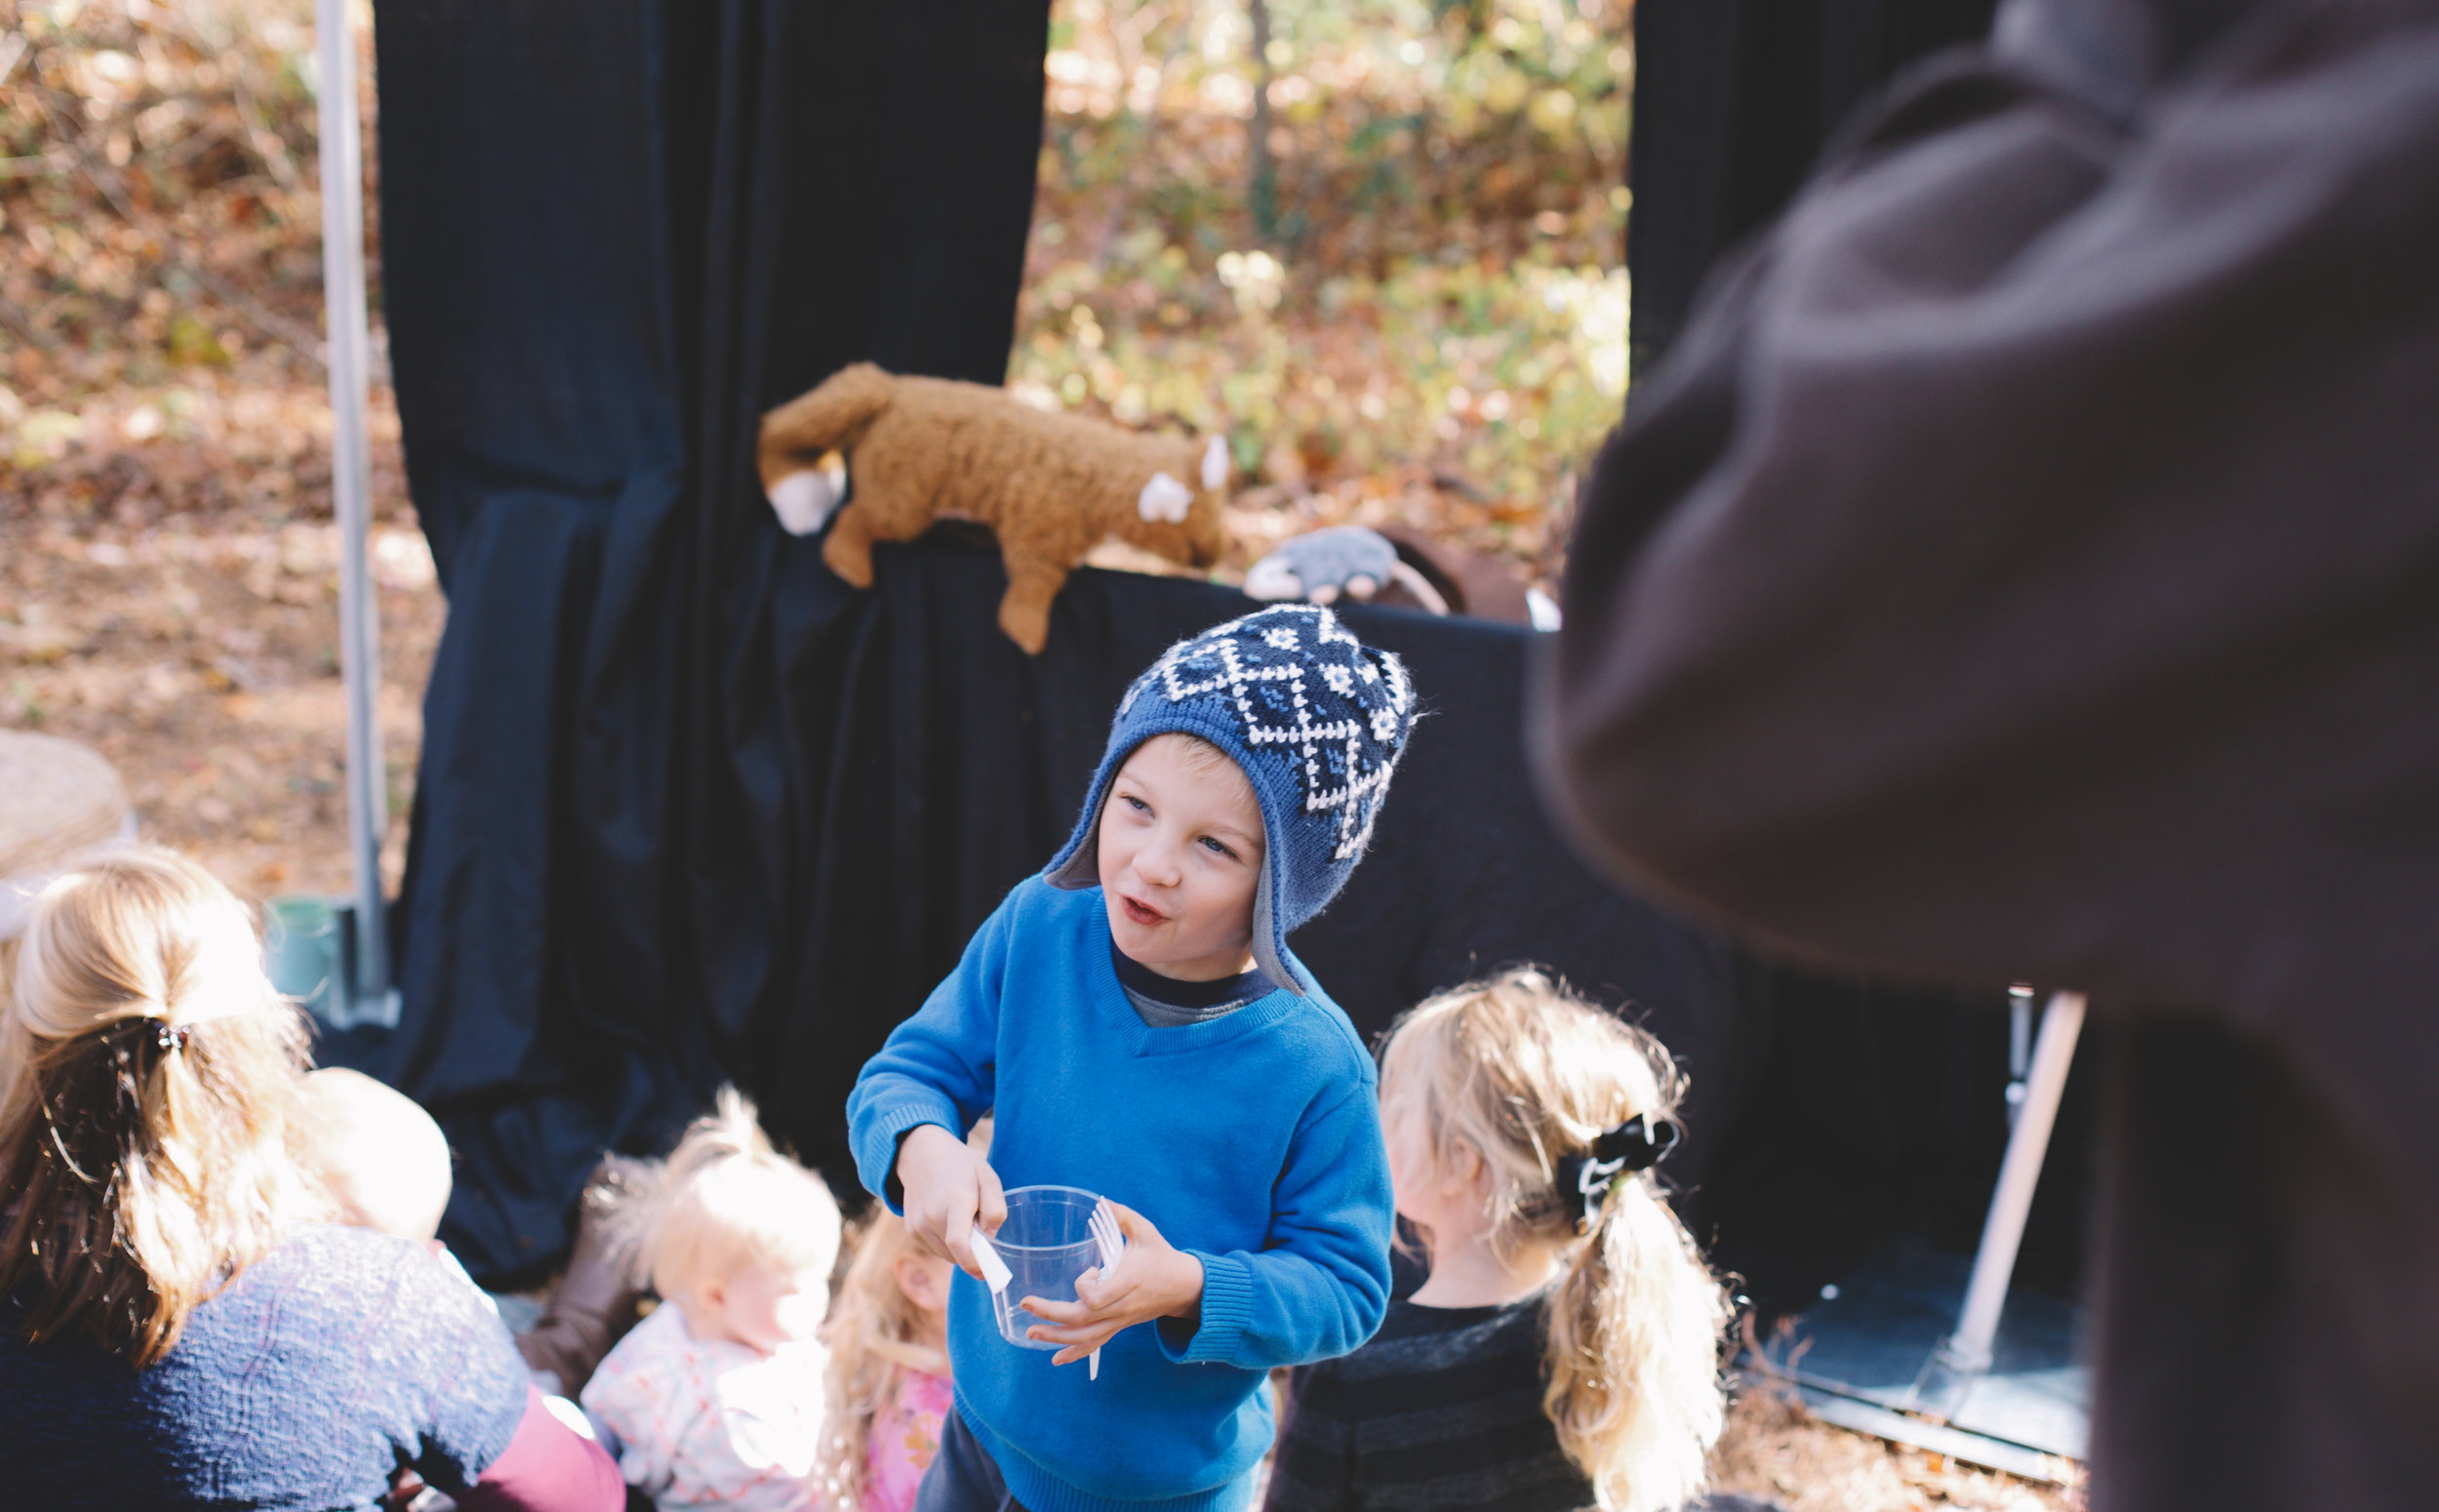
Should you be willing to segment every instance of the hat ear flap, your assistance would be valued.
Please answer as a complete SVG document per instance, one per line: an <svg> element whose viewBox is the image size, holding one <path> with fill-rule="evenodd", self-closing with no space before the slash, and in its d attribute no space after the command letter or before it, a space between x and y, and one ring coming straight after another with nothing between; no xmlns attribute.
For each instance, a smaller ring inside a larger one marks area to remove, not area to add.
<svg viewBox="0 0 2439 1512"><path fill-rule="evenodd" d="M1253 908L1251 948L1257 965L1274 986L1299 996L1308 995L1304 979L1287 961L1282 950L1284 932L1279 923L1273 877L1278 863L1266 853L1259 879Z"/></svg>

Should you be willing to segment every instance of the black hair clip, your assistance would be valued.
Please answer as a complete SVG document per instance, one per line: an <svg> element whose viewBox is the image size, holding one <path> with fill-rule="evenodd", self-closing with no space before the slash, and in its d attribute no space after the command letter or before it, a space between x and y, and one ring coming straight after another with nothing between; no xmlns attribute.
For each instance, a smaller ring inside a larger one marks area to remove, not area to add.
<svg viewBox="0 0 2439 1512"><path fill-rule="evenodd" d="M1675 1121L1638 1116L1600 1134L1586 1154L1563 1156L1556 1163L1557 1185L1562 1196L1579 1200L1579 1233L1588 1233L1598 1219L1601 1208L1616 1179L1621 1174L1648 1170L1669 1154L1681 1139L1682 1129Z"/></svg>

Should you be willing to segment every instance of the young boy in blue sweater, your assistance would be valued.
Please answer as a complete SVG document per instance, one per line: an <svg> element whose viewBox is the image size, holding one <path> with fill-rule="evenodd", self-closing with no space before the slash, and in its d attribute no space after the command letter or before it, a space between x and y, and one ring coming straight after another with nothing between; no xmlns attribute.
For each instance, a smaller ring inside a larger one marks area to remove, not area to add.
<svg viewBox="0 0 2439 1512"><path fill-rule="evenodd" d="M1286 946L1286 935L1331 900L1359 860L1412 722L1413 692L1396 657L1363 647L1327 609L1289 605L1228 622L1171 648L1125 695L1075 832L1042 874L1018 886L976 935L956 971L863 1068L848 1110L861 1178L901 1212L918 1240L959 1264L948 1310L956 1406L917 1505L924 1512L1017 1505L1033 1512L1238 1509L1272 1435L1267 1371L1351 1352L1384 1316L1393 1209L1371 1057L1350 1024ZM1079 1284L1076 1303L1026 1300L1032 1337L1063 1346L1054 1355L1014 1348L1000 1337L967 1240L999 1227L1004 1186L1076 1185L1110 1198L1128 1245L1119 1264ZM997 1131L987 1162L962 1143L966 1129L995 1107ZM1099 1379L1069 1366L1100 1348Z"/></svg>

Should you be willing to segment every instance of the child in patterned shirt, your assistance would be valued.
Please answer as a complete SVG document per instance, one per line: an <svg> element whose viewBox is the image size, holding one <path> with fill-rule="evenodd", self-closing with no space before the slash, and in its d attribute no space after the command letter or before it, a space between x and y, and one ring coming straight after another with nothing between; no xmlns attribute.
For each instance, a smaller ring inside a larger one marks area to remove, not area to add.
<svg viewBox="0 0 2439 1512"><path fill-rule="evenodd" d="M840 1241L841 1219L835 1201L819 1177L775 1151L760 1130L750 1103L733 1090L722 1091L715 1113L693 1126L668 1159L659 1183L620 1216L633 1235L639 1267L663 1301L612 1350L582 1391L581 1402L630 1484L652 1496L662 1512L717 1507L745 1512L819 1512L826 1506L813 1480L821 1425L826 1351L818 1338Z"/></svg>

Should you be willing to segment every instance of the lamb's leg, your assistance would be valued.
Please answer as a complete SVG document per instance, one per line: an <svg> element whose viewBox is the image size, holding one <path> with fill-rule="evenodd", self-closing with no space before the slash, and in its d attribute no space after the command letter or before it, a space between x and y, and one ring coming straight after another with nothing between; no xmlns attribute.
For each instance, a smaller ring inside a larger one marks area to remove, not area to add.
<svg viewBox="0 0 2439 1512"><path fill-rule="evenodd" d="M877 536L874 530L875 511L868 504L852 501L834 519L822 547L823 560L839 578L858 588L869 588L873 581L871 548Z"/></svg>
<svg viewBox="0 0 2439 1512"><path fill-rule="evenodd" d="M1046 643L1051 606L1069 574L1067 569L1058 564L1028 560L1008 562L1010 582L999 612L999 623L1004 632L1030 655L1039 656Z"/></svg>

